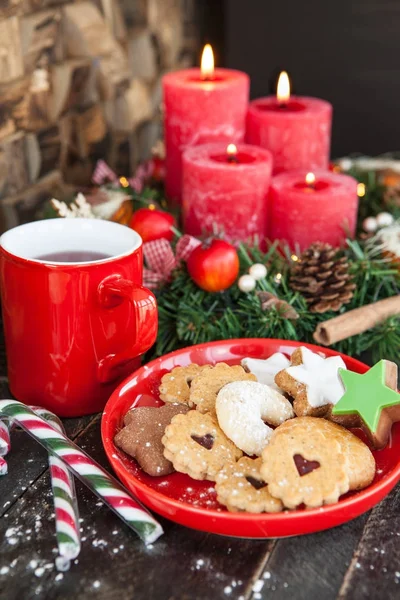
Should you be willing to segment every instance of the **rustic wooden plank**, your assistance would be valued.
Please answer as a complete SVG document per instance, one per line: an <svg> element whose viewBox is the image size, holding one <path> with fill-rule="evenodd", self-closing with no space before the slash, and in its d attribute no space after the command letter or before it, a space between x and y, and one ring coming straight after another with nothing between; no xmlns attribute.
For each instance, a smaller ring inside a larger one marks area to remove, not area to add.
<svg viewBox="0 0 400 600"><path fill-rule="evenodd" d="M110 511L101 505L85 487L77 485L82 524L83 548L77 563L72 565L69 572L57 575L53 564L55 544L51 515L53 511L47 472L30 487L0 522L0 589L7 589L7 600L29 597L66 600L79 598L94 597L98 600L120 597L127 598L175 599L179 598L214 599L238 598L243 595L248 582L263 563L271 545L270 541L256 541L219 537L181 527L163 520L166 534L152 546L147 547ZM104 465L108 465L100 439L100 421L91 422L87 430L78 436L78 444ZM42 526L35 525L39 516ZM39 568L39 575L34 572Z"/></svg>
<svg viewBox="0 0 400 600"><path fill-rule="evenodd" d="M372 597L376 600L392 600L400 598L400 485L398 485L386 499L373 509L367 523L359 545L344 580L339 596L342 600L366 600Z"/></svg>
<svg viewBox="0 0 400 600"><path fill-rule="evenodd" d="M355 549L361 537L367 516L363 516L339 527L314 534L283 539L277 542L262 572L247 591L251 592L251 586L259 594L258 598L268 598L274 592L280 600L292 599L301 600L308 600L312 598L322 598L326 600L333 600L337 597L344 575L353 555Z"/></svg>

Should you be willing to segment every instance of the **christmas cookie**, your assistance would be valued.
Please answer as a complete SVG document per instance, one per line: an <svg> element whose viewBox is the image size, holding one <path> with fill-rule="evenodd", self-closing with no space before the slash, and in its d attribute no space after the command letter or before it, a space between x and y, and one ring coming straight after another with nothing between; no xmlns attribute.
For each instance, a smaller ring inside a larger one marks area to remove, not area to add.
<svg viewBox="0 0 400 600"><path fill-rule="evenodd" d="M344 361L338 356L324 358L304 347L298 347L291 356L291 365L278 373L275 378L276 384L285 392L294 398L294 410L297 416L312 416L321 417L326 415L332 405L336 404L343 394L338 372L339 368L346 369Z"/></svg>
<svg viewBox="0 0 400 600"><path fill-rule="evenodd" d="M332 436L339 442L342 451L345 456L347 462L346 466L349 479L350 490L361 490L370 484L374 478L376 469L375 460L368 446L346 428L324 419L319 419L318 425L325 435Z"/></svg>
<svg viewBox="0 0 400 600"><path fill-rule="evenodd" d="M306 507L317 507L339 501L339 497L350 489L349 477L346 457L339 442L334 435L330 435L320 428L320 419L309 417L302 417L285 422L275 430L262 454L263 463L260 470L261 475L264 481L268 482L268 489L272 496L281 500L286 508L294 509L303 503Z"/></svg>
<svg viewBox="0 0 400 600"><path fill-rule="evenodd" d="M114 441L115 445L132 457L135 458L143 470L150 475L155 476L159 476L166 475L174 471L172 463L164 457L164 448L161 440L164 434L165 429L175 415L186 412L190 409L182 404L169 404L159 408L155 407L140 407L130 410L124 418L125 427L115 436Z"/></svg>
<svg viewBox="0 0 400 600"><path fill-rule="evenodd" d="M216 477L216 484L217 500L222 504L226 506L230 512L245 511L252 513L271 512L269 513L280 512L283 508L282 502L269 494L267 483L261 478L260 469L262 462L261 458L253 459L246 457L242 457L237 463L227 463Z"/></svg>
<svg viewBox="0 0 400 600"><path fill-rule="evenodd" d="M214 481L217 474L227 462L234 462L242 456L242 452L228 439L220 428L215 418L210 414L202 414L195 409L186 413L175 416L166 428L162 441L164 448L164 456L173 463L174 468L180 472L185 473L198 480L208 479Z"/></svg>
<svg viewBox="0 0 400 600"><path fill-rule="evenodd" d="M256 381L255 375L245 372L242 366L229 366L224 363L218 363L213 367L199 373L192 381L190 392L190 403L196 404L196 409L202 413L215 412L215 404L217 395L221 388L230 382L239 381Z"/></svg>
<svg viewBox="0 0 400 600"><path fill-rule="evenodd" d="M385 447L389 439L392 424L400 420L400 396L397 392L397 367L395 363L385 360L381 360L363 375L348 371L340 370L340 377L344 393L339 401L332 407L329 417L334 421L348 427L361 427L365 432L374 447L378 449Z"/></svg>
<svg viewBox="0 0 400 600"><path fill-rule="evenodd" d="M279 391L279 389L275 382L275 376L276 374L290 365L289 359L282 353L275 353L267 359L259 359L246 357L241 362L241 364L246 371L255 375L259 383L265 384Z"/></svg>
<svg viewBox="0 0 400 600"><path fill-rule="evenodd" d="M211 365L200 366L196 364L191 364L184 367L180 366L173 369L171 372L164 375L161 380L161 384L159 388L160 395L160 399L165 402L180 403L185 403L191 405L189 401L191 383L194 377L203 371L211 368Z"/></svg>
<svg viewBox="0 0 400 600"><path fill-rule="evenodd" d="M263 422L265 421L274 426L278 426L286 420L295 417L293 409L289 401L277 391L263 384L252 381L238 381L227 384L219 391L216 401L216 412L219 425L224 432L237 446L247 454L260 456L274 430Z"/></svg>

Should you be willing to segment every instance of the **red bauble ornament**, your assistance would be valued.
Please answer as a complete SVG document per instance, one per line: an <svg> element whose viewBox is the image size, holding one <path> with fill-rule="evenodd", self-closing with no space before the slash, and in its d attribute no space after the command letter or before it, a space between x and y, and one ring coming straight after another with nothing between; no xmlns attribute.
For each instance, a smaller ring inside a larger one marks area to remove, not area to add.
<svg viewBox="0 0 400 600"><path fill-rule="evenodd" d="M207 243L203 244L199 246L192 252L187 261L187 265L188 271L191 277L198 286L208 292L218 292L227 289L234 283L238 276L239 272L239 259L235 247L222 240L214 239Z"/></svg>
<svg viewBox="0 0 400 600"><path fill-rule="evenodd" d="M142 238L143 242L147 242L159 239L164 238L170 241L173 239L174 233L171 228L175 223L174 217L169 213L155 209L142 208L135 211L130 222L129 226L139 234Z"/></svg>

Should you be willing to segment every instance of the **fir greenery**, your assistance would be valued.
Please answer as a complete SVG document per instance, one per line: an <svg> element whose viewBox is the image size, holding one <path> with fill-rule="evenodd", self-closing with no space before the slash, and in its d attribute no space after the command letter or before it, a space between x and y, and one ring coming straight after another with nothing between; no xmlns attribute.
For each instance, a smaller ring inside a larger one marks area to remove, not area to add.
<svg viewBox="0 0 400 600"><path fill-rule="evenodd" d="M243 245L239 248L242 275L254 263L259 262L268 266L267 279L257 282L256 291L248 293L241 292L236 284L226 291L212 294L199 289L191 279L184 265L173 273L172 281L161 289L158 294L159 318L159 332L157 342L152 351L152 356L159 356L180 347L214 340L257 337L286 339L313 343L312 335L319 323L344 312L400 293L400 273L379 251L372 243L349 241L345 252L348 258L352 275L357 286L352 300L339 313L329 312L321 315L310 313L302 295L291 290L289 283L289 275L293 257L287 248L279 249L274 243L265 254L257 248ZM400 346L400 317L392 317L382 324L368 331L336 344L334 348L347 354L358 355L365 351L371 351L375 360L383 356L390 360L397 359ZM257 290L270 291L293 306L299 315L297 321L290 321L275 308L263 312Z"/></svg>

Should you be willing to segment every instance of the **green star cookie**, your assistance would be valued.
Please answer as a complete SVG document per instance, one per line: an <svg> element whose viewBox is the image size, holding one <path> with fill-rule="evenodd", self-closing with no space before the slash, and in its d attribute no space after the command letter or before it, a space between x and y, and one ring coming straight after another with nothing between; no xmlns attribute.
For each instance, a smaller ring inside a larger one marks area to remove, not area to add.
<svg viewBox="0 0 400 600"><path fill-rule="evenodd" d="M345 390L344 394L331 411L332 420L349 427L362 427L375 447L382 447L386 445L389 436L392 423L400 420L400 395L395 391L397 386L397 366L389 361L381 360L363 375L339 368L339 375Z"/></svg>

